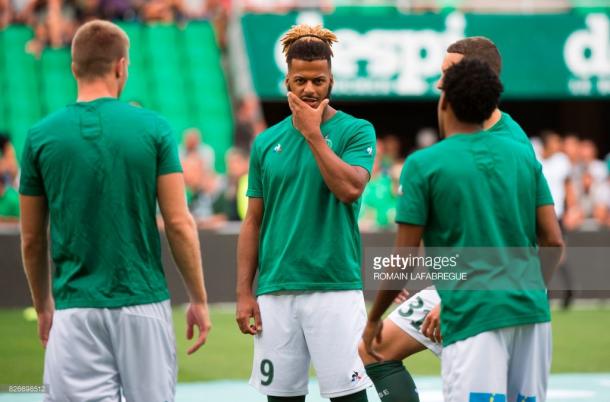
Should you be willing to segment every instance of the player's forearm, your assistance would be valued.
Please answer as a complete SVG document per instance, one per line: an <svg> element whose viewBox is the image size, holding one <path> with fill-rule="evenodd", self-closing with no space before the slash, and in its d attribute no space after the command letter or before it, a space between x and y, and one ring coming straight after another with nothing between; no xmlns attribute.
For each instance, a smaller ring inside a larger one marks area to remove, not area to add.
<svg viewBox="0 0 610 402"><path fill-rule="evenodd" d="M546 288L548 288L551 282L553 276L562 259L565 247L563 242L561 239L560 241L552 242L538 241L541 247L539 253L542 273Z"/></svg>
<svg viewBox="0 0 610 402"><path fill-rule="evenodd" d="M355 167L348 164L339 158L327 145L321 134L314 140L310 140L309 144L320 171L326 184L336 197L341 201L345 203L351 203L356 201L363 192L365 183L363 184L358 172Z"/></svg>
<svg viewBox="0 0 610 402"><path fill-rule="evenodd" d="M207 294L205 289L204 278L197 228L193 219L190 217L180 224L170 224L166 226L166 233L171 250L178 269L183 279L191 303L207 303Z"/></svg>
<svg viewBox="0 0 610 402"><path fill-rule="evenodd" d="M46 310L53 305L53 301L51 289L51 278L48 257L48 245L46 233L45 235L35 236L29 236L22 233L22 253L24 268L31 293L34 306L37 312Z"/></svg>
<svg viewBox="0 0 610 402"><path fill-rule="evenodd" d="M374 302L373 306L369 312L368 317L369 321L379 321L385 312L399 293L400 293L401 289L380 289L377 294Z"/></svg>
<svg viewBox="0 0 610 402"><path fill-rule="evenodd" d="M237 277L236 294L238 298L242 296L250 296L252 293L252 287L258 263L258 259L259 237L260 229L254 220L246 218L242 225L238 240L237 257Z"/></svg>

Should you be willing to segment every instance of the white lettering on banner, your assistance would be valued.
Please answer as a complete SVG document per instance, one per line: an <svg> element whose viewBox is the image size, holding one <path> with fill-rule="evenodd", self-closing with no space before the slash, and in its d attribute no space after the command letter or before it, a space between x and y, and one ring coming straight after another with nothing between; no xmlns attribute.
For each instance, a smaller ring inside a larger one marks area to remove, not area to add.
<svg viewBox="0 0 610 402"><path fill-rule="evenodd" d="M417 30L407 29L390 30L374 29L362 33L348 28L341 28L336 30L339 41L334 47L333 72L335 80L334 93L348 95L421 95L435 88L431 79L440 75L440 67L447 47L452 43L464 37L466 21L461 13L452 13L446 17L445 24L446 28L445 33L428 29ZM286 64L278 37L274 53L276 64L282 72L286 73Z"/></svg>
<svg viewBox="0 0 610 402"><path fill-rule="evenodd" d="M569 88L572 93L576 95L589 95L593 90L591 78L595 77L600 78L610 78L610 21L607 15L603 14L589 14L585 20L587 28L576 31L567 38L564 48L564 56L565 62L568 68L577 78L569 81ZM597 90L602 94L608 94L607 80L598 80Z"/></svg>

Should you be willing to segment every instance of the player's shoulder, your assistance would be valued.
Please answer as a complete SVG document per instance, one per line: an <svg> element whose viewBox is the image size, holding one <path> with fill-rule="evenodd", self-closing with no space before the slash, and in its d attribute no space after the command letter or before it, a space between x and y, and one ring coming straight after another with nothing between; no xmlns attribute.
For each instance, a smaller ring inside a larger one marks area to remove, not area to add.
<svg viewBox="0 0 610 402"><path fill-rule="evenodd" d="M67 106L52 112L34 124L30 129L30 133L44 132L44 131L48 130L52 132L55 127L64 123L69 116L69 110Z"/></svg>
<svg viewBox="0 0 610 402"><path fill-rule="evenodd" d="M355 129L369 129L374 131L374 126L368 120L356 117L346 112L338 110L335 117L333 117L337 119L337 123L346 125Z"/></svg>
<svg viewBox="0 0 610 402"><path fill-rule="evenodd" d="M492 132L500 136L503 136L522 143L531 146L529 138L526 133L520 125L506 112L502 112L500 120L488 131Z"/></svg>
<svg viewBox="0 0 610 402"><path fill-rule="evenodd" d="M277 136L285 133L291 129L292 125L291 118L291 114L289 116L277 123L267 128L254 137L253 146L260 146L268 142L273 141L277 138Z"/></svg>

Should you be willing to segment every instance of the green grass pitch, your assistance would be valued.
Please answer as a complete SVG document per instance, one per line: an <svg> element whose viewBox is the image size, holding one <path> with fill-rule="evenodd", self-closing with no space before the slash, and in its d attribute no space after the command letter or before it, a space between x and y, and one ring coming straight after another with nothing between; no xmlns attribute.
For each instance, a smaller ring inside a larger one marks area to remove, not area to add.
<svg viewBox="0 0 610 402"><path fill-rule="evenodd" d="M186 351L191 342L185 339L185 320L183 307L174 308L174 322L177 341L179 365L179 382L208 381L226 379L248 379L251 367L252 349L252 340L250 336L242 335L235 324L233 308L213 307L211 311L213 323L213 328L207 344L193 356L187 356ZM554 349L552 373L567 373L610 372L610 337L607 332L610 327L610 307L596 307L584 310L562 311L553 311L553 345ZM42 380L43 358L43 349L38 341L36 323L25 321L22 310L0 310L0 384L39 384ZM440 375L440 363L430 352L423 352L405 361L407 366L414 375Z"/></svg>

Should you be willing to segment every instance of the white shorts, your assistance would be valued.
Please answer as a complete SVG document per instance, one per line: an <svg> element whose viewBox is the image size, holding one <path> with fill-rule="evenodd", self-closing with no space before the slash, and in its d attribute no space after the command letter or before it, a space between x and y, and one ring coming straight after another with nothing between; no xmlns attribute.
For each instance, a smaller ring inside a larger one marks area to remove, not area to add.
<svg viewBox="0 0 610 402"><path fill-rule="evenodd" d="M98 401L111 402L120 401L122 396L129 402L174 401L177 370L176 364L175 341L169 300L163 302L112 309L100 308L74 308L58 310L54 314L52 326L45 354L44 373L44 382L49 387L44 400L61 402L72 401Z"/></svg>
<svg viewBox="0 0 610 402"><path fill-rule="evenodd" d="M390 314L388 318L410 336L423 345L440 358L442 350L442 344L433 341L421 333L421 327L427 314L437 305L440 304L441 300L434 286L432 286L418 292L403 303Z"/></svg>
<svg viewBox="0 0 610 402"><path fill-rule="evenodd" d="M545 402L552 353L551 326L549 322L543 323L505 328L481 333L477 335L444 347L441 360L444 398L445 402L487 402L491 400L495 402Z"/></svg>
<svg viewBox="0 0 610 402"><path fill-rule="evenodd" d="M358 353L358 345L367 319L362 290L339 291L298 293L282 293L263 295L258 297L262 323L262 332L254 337L254 354L252 375L250 381L251 385L265 395L284 397L306 395L308 391L308 373L311 361L316 371L322 397L331 398L352 394L369 387L371 383L365 372L363 364Z"/></svg>

